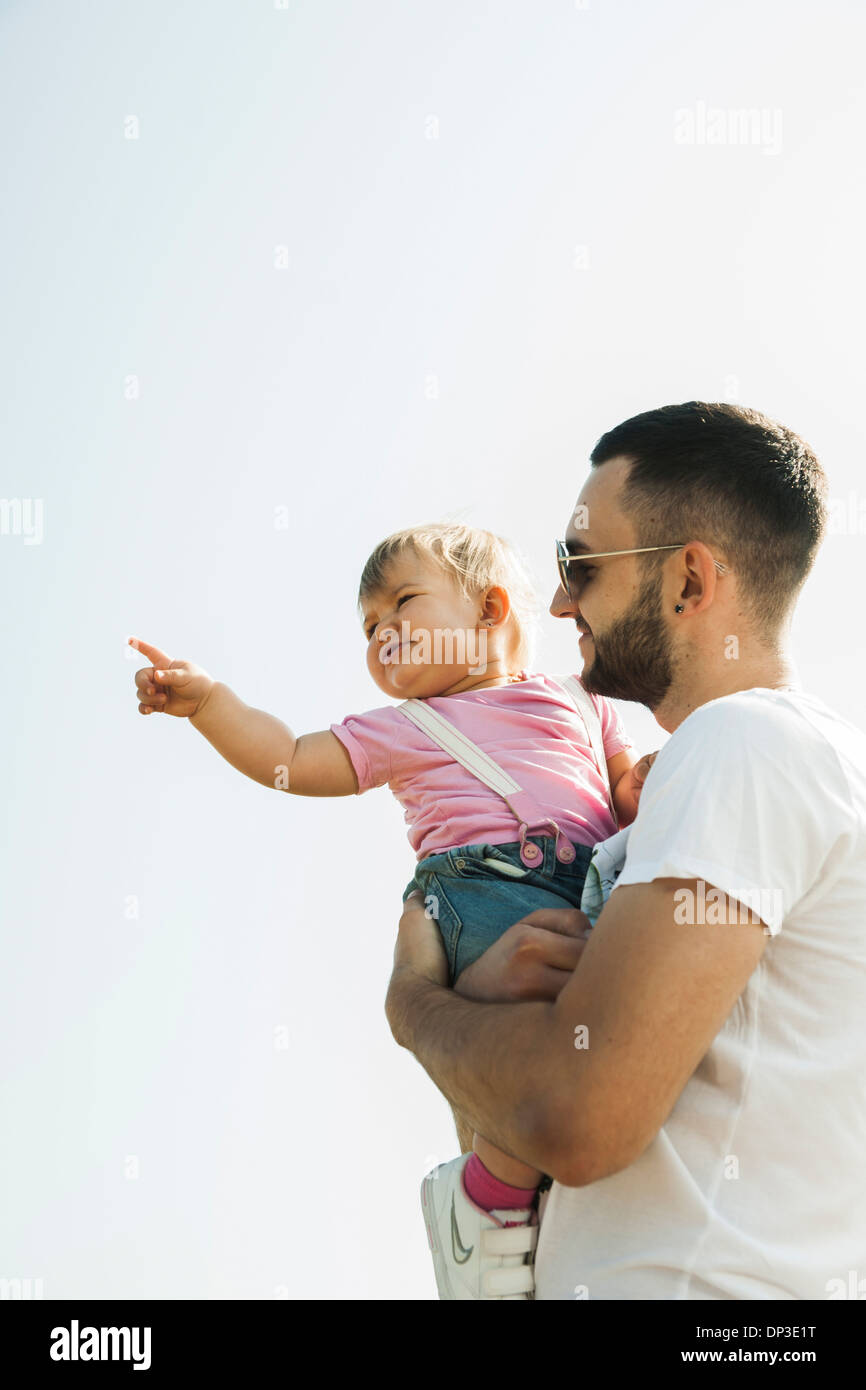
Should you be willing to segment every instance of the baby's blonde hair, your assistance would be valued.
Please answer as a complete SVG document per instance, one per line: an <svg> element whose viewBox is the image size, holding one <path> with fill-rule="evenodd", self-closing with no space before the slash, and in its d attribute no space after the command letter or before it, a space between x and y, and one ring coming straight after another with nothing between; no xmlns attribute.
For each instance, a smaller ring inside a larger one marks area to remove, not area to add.
<svg viewBox="0 0 866 1390"><path fill-rule="evenodd" d="M455 579L464 595L471 598L496 585L504 587L509 595L511 610L508 621L512 644L507 657L516 674L530 667L534 657L538 623L537 598L524 558L508 541L486 530L457 523L446 522L406 528L392 534L377 545L364 566L358 592L358 606L370 593L385 587L390 563L409 550L430 558Z"/></svg>

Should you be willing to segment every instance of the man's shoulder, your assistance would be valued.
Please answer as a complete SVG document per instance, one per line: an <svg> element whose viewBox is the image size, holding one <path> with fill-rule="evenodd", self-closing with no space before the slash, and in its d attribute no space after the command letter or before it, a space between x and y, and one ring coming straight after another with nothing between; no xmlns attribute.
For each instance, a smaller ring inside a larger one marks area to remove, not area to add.
<svg viewBox="0 0 866 1390"><path fill-rule="evenodd" d="M685 734L702 736L712 729L719 732L729 730L745 737L753 733L756 737L803 738L834 742L838 740L866 741L866 735L835 712L816 696L796 687L780 689L757 687L735 692L704 703L692 711L672 735L672 739Z"/></svg>
<svg viewBox="0 0 866 1390"><path fill-rule="evenodd" d="M691 750L716 752L766 765L770 763L789 776L797 768L804 784L823 778L847 782L850 788L856 785L866 798L866 734L813 695L800 688L773 689L761 687L744 690L707 702L688 715L665 746L684 755Z"/></svg>

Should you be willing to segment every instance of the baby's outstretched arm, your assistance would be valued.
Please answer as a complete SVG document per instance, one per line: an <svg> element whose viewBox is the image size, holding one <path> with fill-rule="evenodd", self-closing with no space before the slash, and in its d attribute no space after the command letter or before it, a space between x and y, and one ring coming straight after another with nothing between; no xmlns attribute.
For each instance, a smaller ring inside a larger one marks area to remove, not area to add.
<svg viewBox="0 0 866 1390"><path fill-rule="evenodd" d="M160 712L187 718L232 766L262 785L302 795L339 796L355 793L359 785L348 754L339 739L328 730L297 736L281 721L264 711L249 707L228 687L188 661L171 659L161 650L131 637L130 644L154 664L138 671L135 678L140 713Z"/></svg>

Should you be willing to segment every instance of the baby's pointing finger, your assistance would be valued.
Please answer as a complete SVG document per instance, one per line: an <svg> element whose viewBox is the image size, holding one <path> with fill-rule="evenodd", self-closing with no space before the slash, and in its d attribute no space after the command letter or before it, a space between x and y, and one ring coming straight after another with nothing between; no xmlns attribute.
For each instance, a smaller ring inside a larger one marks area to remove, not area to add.
<svg viewBox="0 0 866 1390"><path fill-rule="evenodd" d="M171 659L160 649L137 638L131 637L127 641L135 650L139 651L155 665L168 666Z"/></svg>

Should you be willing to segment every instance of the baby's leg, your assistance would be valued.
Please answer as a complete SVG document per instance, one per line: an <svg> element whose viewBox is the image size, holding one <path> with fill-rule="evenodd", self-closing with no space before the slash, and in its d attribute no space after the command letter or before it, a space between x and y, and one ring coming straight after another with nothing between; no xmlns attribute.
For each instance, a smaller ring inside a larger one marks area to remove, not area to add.
<svg viewBox="0 0 866 1390"><path fill-rule="evenodd" d="M507 1154L488 1142L483 1136L473 1133L472 1128L457 1110L452 1110L461 1153L475 1152L491 1174L509 1185L524 1188L534 1187L538 1185L543 1175L540 1171Z"/></svg>
<svg viewBox="0 0 866 1390"><path fill-rule="evenodd" d="M474 1152L491 1175L506 1185L521 1189L535 1189L543 1176L540 1171L507 1154L476 1133L457 1110L452 1110L461 1153Z"/></svg>
<svg viewBox="0 0 866 1390"><path fill-rule="evenodd" d="M505 1153L490 1143L482 1136L475 1133L472 1146L474 1152L492 1176L509 1186L521 1189L537 1189L543 1175L540 1171Z"/></svg>

